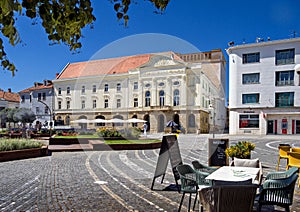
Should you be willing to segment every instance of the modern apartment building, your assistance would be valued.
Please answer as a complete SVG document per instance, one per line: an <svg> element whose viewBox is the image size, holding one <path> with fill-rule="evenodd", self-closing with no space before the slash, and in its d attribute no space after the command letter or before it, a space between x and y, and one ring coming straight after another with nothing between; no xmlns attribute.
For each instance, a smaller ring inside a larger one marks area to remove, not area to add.
<svg viewBox="0 0 300 212"><path fill-rule="evenodd" d="M168 121L173 120L181 126L188 133L208 133L211 128L218 129L224 129L226 114L224 95L225 75L225 59L221 50L215 50L210 52L190 54L177 54L173 52L166 52L154 54L146 54L81 62L68 64L61 72L53 82L55 98L54 108L56 120L60 120L66 125L71 125L73 120L84 119L92 120L97 118L106 119L118 118L124 120L132 118L139 118L147 121L149 132L163 132ZM86 124L86 128L95 128L99 124Z"/></svg>
<svg viewBox="0 0 300 212"><path fill-rule="evenodd" d="M20 98L20 108L28 108L32 110L35 114L36 116L36 120L33 124L37 127L51 127L54 125L53 121L53 103L54 99L53 90L53 85L51 80L44 80L43 83L37 82L34 83L34 86L31 87L23 90L19 92Z"/></svg>
<svg viewBox="0 0 300 212"><path fill-rule="evenodd" d="M272 40L262 41L258 39L256 43L231 46L226 50L229 57L229 125L229 134L257 134L261 135L270 134L300 134L300 81L299 77L300 71L300 38L291 38L293 39L278 40L270 41Z"/></svg>

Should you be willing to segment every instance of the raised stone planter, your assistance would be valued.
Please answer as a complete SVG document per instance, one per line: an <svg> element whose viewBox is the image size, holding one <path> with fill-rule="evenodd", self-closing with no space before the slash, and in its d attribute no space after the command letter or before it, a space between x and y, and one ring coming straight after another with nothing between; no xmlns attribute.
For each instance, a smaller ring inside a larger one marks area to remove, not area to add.
<svg viewBox="0 0 300 212"><path fill-rule="evenodd" d="M59 138L51 137L49 140L49 145L62 145L79 144L88 144L89 142L89 140L99 140L99 138L79 138L81 139L73 138Z"/></svg>
<svg viewBox="0 0 300 212"><path fill-rule="evenodd" d="M161 142L159 142L143 144L106 144L102 141L98 141L90 141L90 143L93 147L93 150L99 151L116 150L134 150L149 149L153 149L160 148L161 146Z"/></svg>
<svg viewBox="0 0 300 212"><path fill-rule="evenodd" d="M48 147L46 146L44 146L40 148L27 149L11 151L6 151L0 152L0 162L4 162L7 161L25 159L38 157L47 156L48 154Z"/></svg>

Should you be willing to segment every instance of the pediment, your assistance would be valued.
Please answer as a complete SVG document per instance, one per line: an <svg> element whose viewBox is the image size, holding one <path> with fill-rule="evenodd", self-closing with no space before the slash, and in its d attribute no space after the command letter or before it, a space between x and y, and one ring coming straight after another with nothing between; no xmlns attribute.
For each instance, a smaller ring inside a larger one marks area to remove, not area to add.
<svg viewBox="0 0 300 212"><path fill-rule="evenodd" d="M147 63L139 67L140 68L146 68L155 67L155 68L171 66L183 66L184 64L183 62L178 60L174 59L174 56L170 55L171 56L163 55L153 55Z"/></svg>

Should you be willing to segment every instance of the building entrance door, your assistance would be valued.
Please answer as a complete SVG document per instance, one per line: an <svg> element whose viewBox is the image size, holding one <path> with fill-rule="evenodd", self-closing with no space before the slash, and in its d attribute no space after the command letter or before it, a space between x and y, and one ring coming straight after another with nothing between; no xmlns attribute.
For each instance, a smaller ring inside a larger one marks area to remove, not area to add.
<svg viewBox="0 0 300 212"><path fill-rule="evenodd" d="M164 132L165 124L165 120L164 115L160 114L158 117L158 127L157 132Z"/></svg>
<svg viewBox="0 0 300 212"><path fill-rule="evenodd" d="M296 120L296 134L300 134L300 120Z"/></svg>
<svg viewBox="0 0 300 212"><path fill-rule="evenodd" d="M287 134L288 124L287 119L282 119L282 134Z"/></svg>
<svg viewBox="0 0 300 212"><path fill-rule="evenodd" d="M267 130L267 134L274 134L274 121L272 120L268 120L267 124L268 124Z"/></svg>

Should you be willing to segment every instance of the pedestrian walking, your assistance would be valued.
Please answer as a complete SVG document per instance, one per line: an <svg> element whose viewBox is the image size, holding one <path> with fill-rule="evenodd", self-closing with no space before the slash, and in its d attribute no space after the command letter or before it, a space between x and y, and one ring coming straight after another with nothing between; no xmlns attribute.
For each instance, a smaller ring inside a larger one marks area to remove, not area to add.
<svg viewBox="0 0 300 212"><path fill-rule="evenodd" d="M143 126L144 134L145 138L147 135L147 130L148 126L145 122Z"/></svg>

